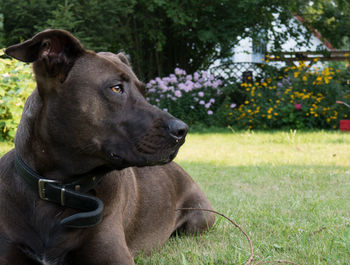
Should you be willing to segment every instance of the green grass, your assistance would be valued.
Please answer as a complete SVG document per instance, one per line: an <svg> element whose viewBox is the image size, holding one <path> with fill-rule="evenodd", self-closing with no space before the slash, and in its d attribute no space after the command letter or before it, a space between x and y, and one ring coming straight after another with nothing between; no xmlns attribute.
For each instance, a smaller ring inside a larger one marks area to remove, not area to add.
<svg viewBox="0 0 350 265"><path fill-rule="evenodd" d="M203 189L216 209L234 220L249 234L254 246L254 253L269 260L289 260L299 264L350 264L350 135L336 132L258 132L229 132L197 133L189 135L176 160L179 164L183 166ZM243 234L220 216L213 229L200 237L171 238L166 245L149 257L140 255L137 259L137 264L245 264L249 256L249 246Z"/></svg>
<svg viewBox="0 0 350 265"><path fill-rule="evenodd" d="M350 134L334 132L233 132L226 130L206 133L193 133L189 135L176 160L181 165L185 168L205 192L216 210L226 215L242 226L249 235L254 245L254 253L258 256L271 260L289 260L299 264L350 264ZM249 245L242 233L223 218L219 217L213 229L201 236L189 236L170 239L166 245L149 256L141 255L136 258L136 264L180 264L187 265L198 264L245 264L249 256ZM0 154L11 147L7 144L0 144Z"/></svg>

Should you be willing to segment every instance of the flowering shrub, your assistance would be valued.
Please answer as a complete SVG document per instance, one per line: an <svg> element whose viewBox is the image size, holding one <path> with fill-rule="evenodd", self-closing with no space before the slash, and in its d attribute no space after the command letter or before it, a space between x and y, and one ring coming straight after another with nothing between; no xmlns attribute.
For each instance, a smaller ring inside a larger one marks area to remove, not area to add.
<svg viewBox="0 0 350 265"><path fill-rule="evenodd" d="M268 128L337 128L339 119L347 118L349 114L345 108L336 104L337 99L346 99L350 97L350 90L341 84L339 77L340 71L330 67L326 67L322 69L311 67L300 62L298 66L287 67L278 75L273 75L264 79L259 82L249 82L241 84L241 90L245 97L244 101L233 111L227 110L227 118L228 122L242 128L257 128L261 129Z"/></svg>
<svg viewBox="0 0 350 265"><path fill-rule="evenodd" d="M175 73L163 78L158 77L147 84L148 92L148 99L150 103L170 113L176 117L183 120L190 125L198 123L209 125L218 124L217 118L219 114L218 111L224 99L221 86L223 82L214 78L215 77L204 71L191 74L186 74L185 70L176 68Z"/></svg>
<svg viewBox="0 0 350 265"><path fill-rule="evenodd" d="M35 87L35 83L33 77L30 65L11 59L3 59L0 57L0 140L12 140L15 135L17 127L19 123L25 101ZM4 54L2 50L0 50L0 56Z"/></svg>

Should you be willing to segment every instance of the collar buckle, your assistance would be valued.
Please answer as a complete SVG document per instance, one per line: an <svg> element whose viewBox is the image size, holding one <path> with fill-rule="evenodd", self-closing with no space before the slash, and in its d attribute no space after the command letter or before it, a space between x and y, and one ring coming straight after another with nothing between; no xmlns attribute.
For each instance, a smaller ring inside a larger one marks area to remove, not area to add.
<svg viewBox="0 0 350 265"><path fill-rule="evenodd" d="M38 182L38 189L40 198L43 200L49 201L49 199L50 198L46 197L46 184L50 183L57 184L58 184L58 181L47 179L39 179Z"/></svg>

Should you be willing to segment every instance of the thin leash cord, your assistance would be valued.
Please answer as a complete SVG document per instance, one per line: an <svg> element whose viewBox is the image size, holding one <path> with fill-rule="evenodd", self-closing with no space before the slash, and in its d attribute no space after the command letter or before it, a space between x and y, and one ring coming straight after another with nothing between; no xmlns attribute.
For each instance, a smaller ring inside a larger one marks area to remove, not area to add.
<svg viewBox="0 0 350 265"><path fill-rule="evenodd" d="M251 240L249 236L242 227L235 222L234 221L223 214L214 210L199 208L179 208L175 210L178 211L185 210L200 211L204 211L213 213L217 215L221 216L226 219L237 228L242 232L247 239L250 247L250 256L245 264L246 265L250 265L269 264L267 263L274 264L287 264L298 265L298 264L291 261L286 260L266 261L265 262L264 258L256 263L253 263L254 259L254 254L253 245Z"/></svg>

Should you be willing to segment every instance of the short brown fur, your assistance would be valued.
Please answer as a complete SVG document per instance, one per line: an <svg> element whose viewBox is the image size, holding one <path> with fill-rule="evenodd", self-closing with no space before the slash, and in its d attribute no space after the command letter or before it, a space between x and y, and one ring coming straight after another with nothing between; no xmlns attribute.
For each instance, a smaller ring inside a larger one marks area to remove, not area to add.
<svg viewBox="0 0 350 265"><path fill-rule="evenodd" d="M211 209L209 201L187 173L178 165L171 161L184 141L188 127L182 122L147 103L144 97L144 86L133 73L125 56L120 54L104 53L97 54L84 49L76 38L66 31L58 30L48 30L38 34L26 42L9 47L5 53L22 61L33 62L37 87L26 103L15 141L15 149L2 156L0 163L0 265L61 265L65 264L84 265L134 265L133 258L141 251L147 251L160 246L176 231L190 233L206 231L214 222L214 216L210 213L179 211L174 210L183 207L199 207ZM103 176L102 181L89 193L104 201L104 220L96 227L85 229L68 229L59 224L62 218L72 215L76 211L42 200L23 180L14 169L14 155L16 151L33 170L46 178L67 182L94 171ZM124 90L118 94L109 89L116 84Z"/></svg>

